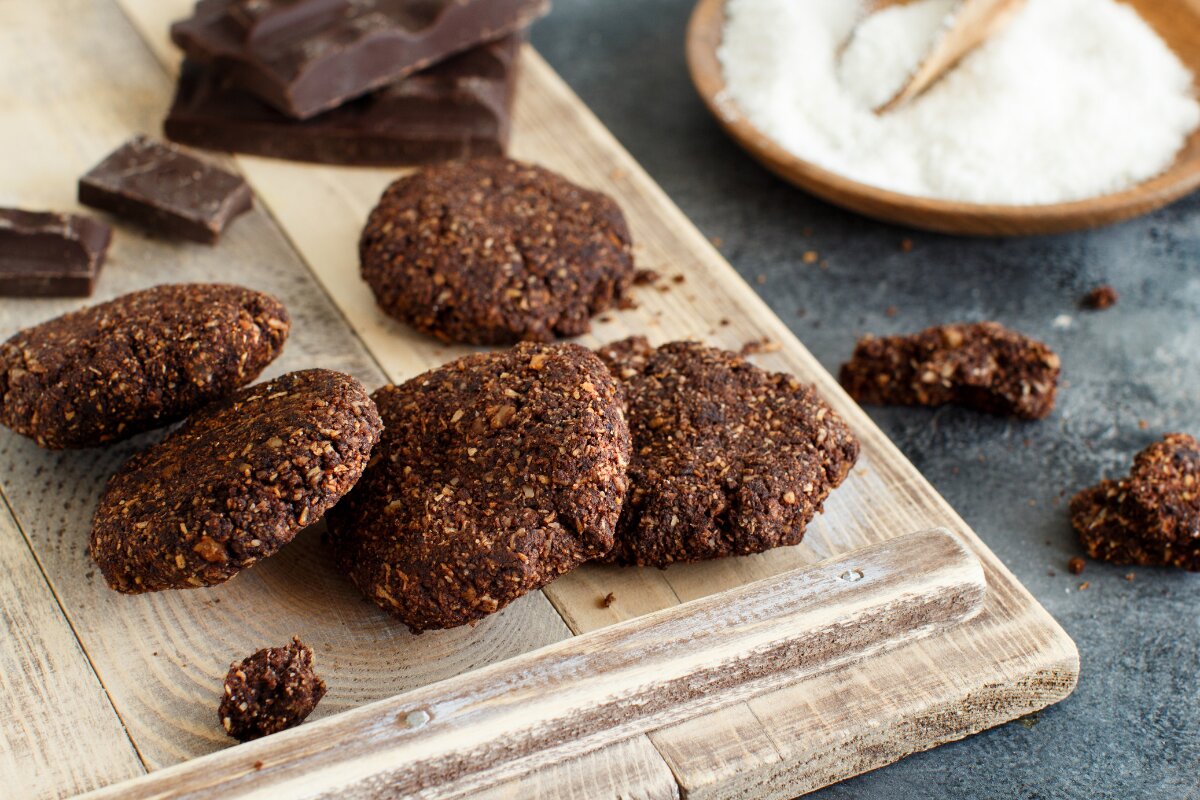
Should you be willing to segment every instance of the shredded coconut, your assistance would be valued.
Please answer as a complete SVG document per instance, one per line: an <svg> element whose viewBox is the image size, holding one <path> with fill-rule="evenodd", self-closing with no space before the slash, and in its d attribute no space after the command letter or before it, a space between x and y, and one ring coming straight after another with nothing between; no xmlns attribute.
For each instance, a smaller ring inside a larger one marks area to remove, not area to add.
<svg viewBox="0 0 1200 800"><path fill-rule="evenodd" d="M719 53L730 99L756 127L798 156L858 181L907 194L973 202L1024 205L1081 199L1125 189L1166 170L1200 121L1192 74L1132 8L1114 0L1032 0L1005 29L968 56L921 97L883 116L872 112L890 86L900 87L946 18L946 0L916 0L881 20L870 21L850 40L869 8L865 0L728 0L726 28Z"/></svg>
<svg viewBox="0 0 1200 800"><path fill-rule="evenodd" d="M876 108L891 100L914 73L952 18L959 0L924 0L920 2L892 5L867 17L854 31L840 58L838 77L848 92L862 105L869 108Z"/></svg>

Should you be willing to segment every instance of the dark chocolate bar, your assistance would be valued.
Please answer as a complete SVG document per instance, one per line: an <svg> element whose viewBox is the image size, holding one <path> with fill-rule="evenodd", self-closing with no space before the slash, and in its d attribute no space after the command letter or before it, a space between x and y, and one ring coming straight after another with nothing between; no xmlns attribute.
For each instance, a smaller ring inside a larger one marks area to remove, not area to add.
<svg viewBox="0 0 1200 800"><path fill-rule="evenodd" d="M217 242L226 224L252 207L252 191L241 177L192 156L173 146L139 136L125 143L79 180L78 190L80 202L139 224L156 233L212 244Z"/></svg>
<svg viewBox="0 0 1200 800"><path fill-rule="evenodd" d="M230 81L292 118L305 119L403 78L465 50L518 31L549 10L548 0L199 0L192 17L171 26L172 39L191 59L218 67Z"/></svg>
<svg viewBox="0 0 1200 800"><path fill-rule="evenodd" d="M185 60L173 105L163 126L166 136L176 142L206 148L318 163L367 166L401 166L488 155L502 155L506 148L521 35L514 35L473 49L321 115L302 121L290 119L250 94L233 86L213 67Z"/></svg>
<svg viewBox="0 0 1200 800"><path fill-rule="evenodd" d="M110 243L112 231L108 225L86 216L51 212L33 212L0 207L0 295L30 297L86 297L91 295Z"/></svg>

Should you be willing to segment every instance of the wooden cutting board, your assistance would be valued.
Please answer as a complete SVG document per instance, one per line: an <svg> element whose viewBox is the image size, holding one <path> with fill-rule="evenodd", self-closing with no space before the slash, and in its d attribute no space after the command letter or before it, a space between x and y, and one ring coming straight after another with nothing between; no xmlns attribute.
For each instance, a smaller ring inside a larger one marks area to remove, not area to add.
<svg viewBox="0 0 1200 800"><path fill-rule="evenodd" d="M222 734L214 711L228 662L297 634L313 646L331 691L311 719L285 742L304 742L326 731L353 737L398 694L467 687L480 670L594 654L626 634L649 629L665 634L716 604L796 626L793 644L811 633L797 610L754 606L764 578L788 587L795 570L918 530L941 527L982 566L982 607L928 631L910 621L887 647L864 648L772 682L746 683L719 703L694 702L629 728L596 728L610 738L542 762L535 773L513 766L498 783L470 787L487 796L626 797L792 796L1009 720L1064 698L1076 684L1079 658L1072 642L538 56L529 48L523 53L512 151L618 198L632 224L640 266L684 278L664 292L645 287L637 293L638 309L603 315L586 345L642 332L657 343L690 337L732 349L765 337L782 346L755 359L766 368L790 371L815 384L863 441L861 462L799 546L756 556L660 570L586 566L474 627L413 637L330 570L316 530L307 531L282 553L220 588L127 597L108 591L86 555L90 515L107 475L151 436L103 450L51 454L8 432L0 433L0 568L0 696L11 710L0 721L0 783L25 798L66 796L166 768L193 780L251 766ZM380 314L357 272L356 239L369 210L397 170L331 168L239 156L231 160L258 193L259 209L234 223L218 248L154 240L120 224L95 301L162 282L213 280L238 282L275 294L289 306L295 324L286 352L267 375L318 365L352 372L371 387L409 377L465 352L424 339ZM189 13L191 0L45 0L3 4L0 49L0 152L7 153L0 205L71 210L77 177L133 133L159 134L178 60L167 39L168 23ZM77 300L0 301L0 336L84 304ZM893 588L886 602L919 596L925 573ZM912 561L933 572L959 556L939 544L941 556ZM724 644L743 641L733 625Z"/></svg>

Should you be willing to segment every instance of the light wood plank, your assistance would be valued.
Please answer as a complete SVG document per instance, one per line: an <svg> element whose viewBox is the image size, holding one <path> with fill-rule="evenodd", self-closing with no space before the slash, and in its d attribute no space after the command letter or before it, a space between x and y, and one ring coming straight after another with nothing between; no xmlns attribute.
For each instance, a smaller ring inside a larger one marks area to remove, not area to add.
<svg viewBox="0 0 1200 800"><path fill-rule="evenodd" d="M19 787L24 797L51 798L71 795L143 774L145 771L106 694L75 637L7 507L0 502L0 573L6 577L0 582L0 705L4 710L0 722L0 787Z"/></svg>
<svg viewBox="0 0 1200 800"><path fill-rule="evenodd" d="M308 530L280 554L220 588L127 597L108 590L86 554L91 513L104 481L131 452L154 436L102 450L51 454L6 431L0 434L0 483L97 671L147 765L155 769L230 745L215 718L221 682L229 663L265 645L282 643L296 633L313 646L330 691L313 718L321 718L565 638L569 631L543 595L532 595L476 627L416 637L363 599L349 583L331 570L317 529ZM134 132L154 132L170 98L170 81L113 3L48 0L39 3L7 2L0 32L0 83L5 120L0 127L0 145L23 156L6 162L0 204L73 210L76 177ZM351 372L373 388L386 379L262 209L234 222L217 248L150 239L120 224L95 300L162 282L213 280L242 282L282 298L294 319L293 336L270 374L317 365ZM9 300L0 305L0 334L4 335L86 303L78 300ZM70 715L70 705L52 711Z"/></svg>
<svg viewBox="0 0 1200 800"><path fill-rule="evenodd" d="M336 797L375 800L398 796L452 798L576 758L657 727L735 704L837 664L866 660L910 641L936 636L980 614L987 592L982 566L955 535L936 530L891 539L848 555L605 628L324 721L306 731L296 729L97 793L94 799L146 800L182 795L198 800L249 800L267 791L290 798ZM257 759L262 769L246 768L248 759Z"/></svg>
<svg viewBox="0 0 1200 800"><path fill-rule="evenodd" d="M576 759L499 784L479 792L461 795L472 800L525 800L536 797L540 800L593 800L597 798L611 798L623 800L680 800L679 788L669 768L646 736L640 736L626 740Z"/></svg>

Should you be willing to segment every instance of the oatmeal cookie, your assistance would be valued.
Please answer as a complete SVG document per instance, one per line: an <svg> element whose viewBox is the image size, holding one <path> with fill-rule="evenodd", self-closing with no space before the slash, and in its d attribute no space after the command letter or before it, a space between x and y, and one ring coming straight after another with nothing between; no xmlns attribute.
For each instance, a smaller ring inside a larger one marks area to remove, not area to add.
<svg viewBox="0 0 1200 800"><path fill-rule="evenodd" d="M291 541L299 530L317 520L357 482L379 437L382 423L364 387L348 375L320 369L295 372L243 390L196 413L165 439L129 459L107 485L94 517L90 540L91 554L111 588L126 594L220 584Z"/></svg>
<svg viewBox="0 0 1200 800"><path fill-rule="evenodd" d="M930 328L916 334L884 337L865 336L858 342L851 361L842 366L839 380L850 395L860 403L875 405L959 405L988 413L1025 419L1042 419L1053 410L1061 359L1046 345L993 322L969 324L953 324Z"/></svg>
<svg viewBox="0 0 1200 800"><path fill-rule="evenodd" d="M630 441L614 380L594 353L578 346L523 343L510 351L469 355L397 386L386 386L373 395L385 425L384 435L360 484L328 517L328 536L342 566L365 596L406 623L412 631L453 627L478 620L610 549L626 485Z"/></svg>
<svg viewBox="0 0 1200 800"><path fill-rule="evenodd" d="M1174 566L1191 571L1200 571L1200 443L1191 436L1175 432L1138 453L1130 476L1119 480L1106 480L1075 495L1070 504L1072 524L1090 557L1121 564Z"/></svg>
<svg viewBox="0 0 1200 800"><path fill-rule="evenodd" d="M90 447L118 440L174 421L252 381L282 351L290 326L287 309L271 296L238 286L215 284L179 284L154 287L59 317L18 333L0 346L0 423L50 449Z"/></svg>
<svg viewBox="0 0 1200 800"><path fill-rule="evenodd" d="M652 348L644 338L636 337L604 347L600 353L622 385L633 446L629 475L630 492L620 519L616 544L607 559L619 563L666 567L670 564L762 552L775 547L800 543L809 521L820 512L828 493L843 482L858 457L859 445L845 424L813 390L790 375L765 372L734 353L683 341Z"/></svg>
<svg viewBox="0 0 1200 800"><path fill-rule="evenodd" d="M384 312L444 341L484 344L508 344L523 340L545 342L589 332L591 316L624 303L634 276L630 235L620 208L608 196L582 188L545 169L500 157L433 166L392 183L370 216L360 241L361 272Z"/></svg>

